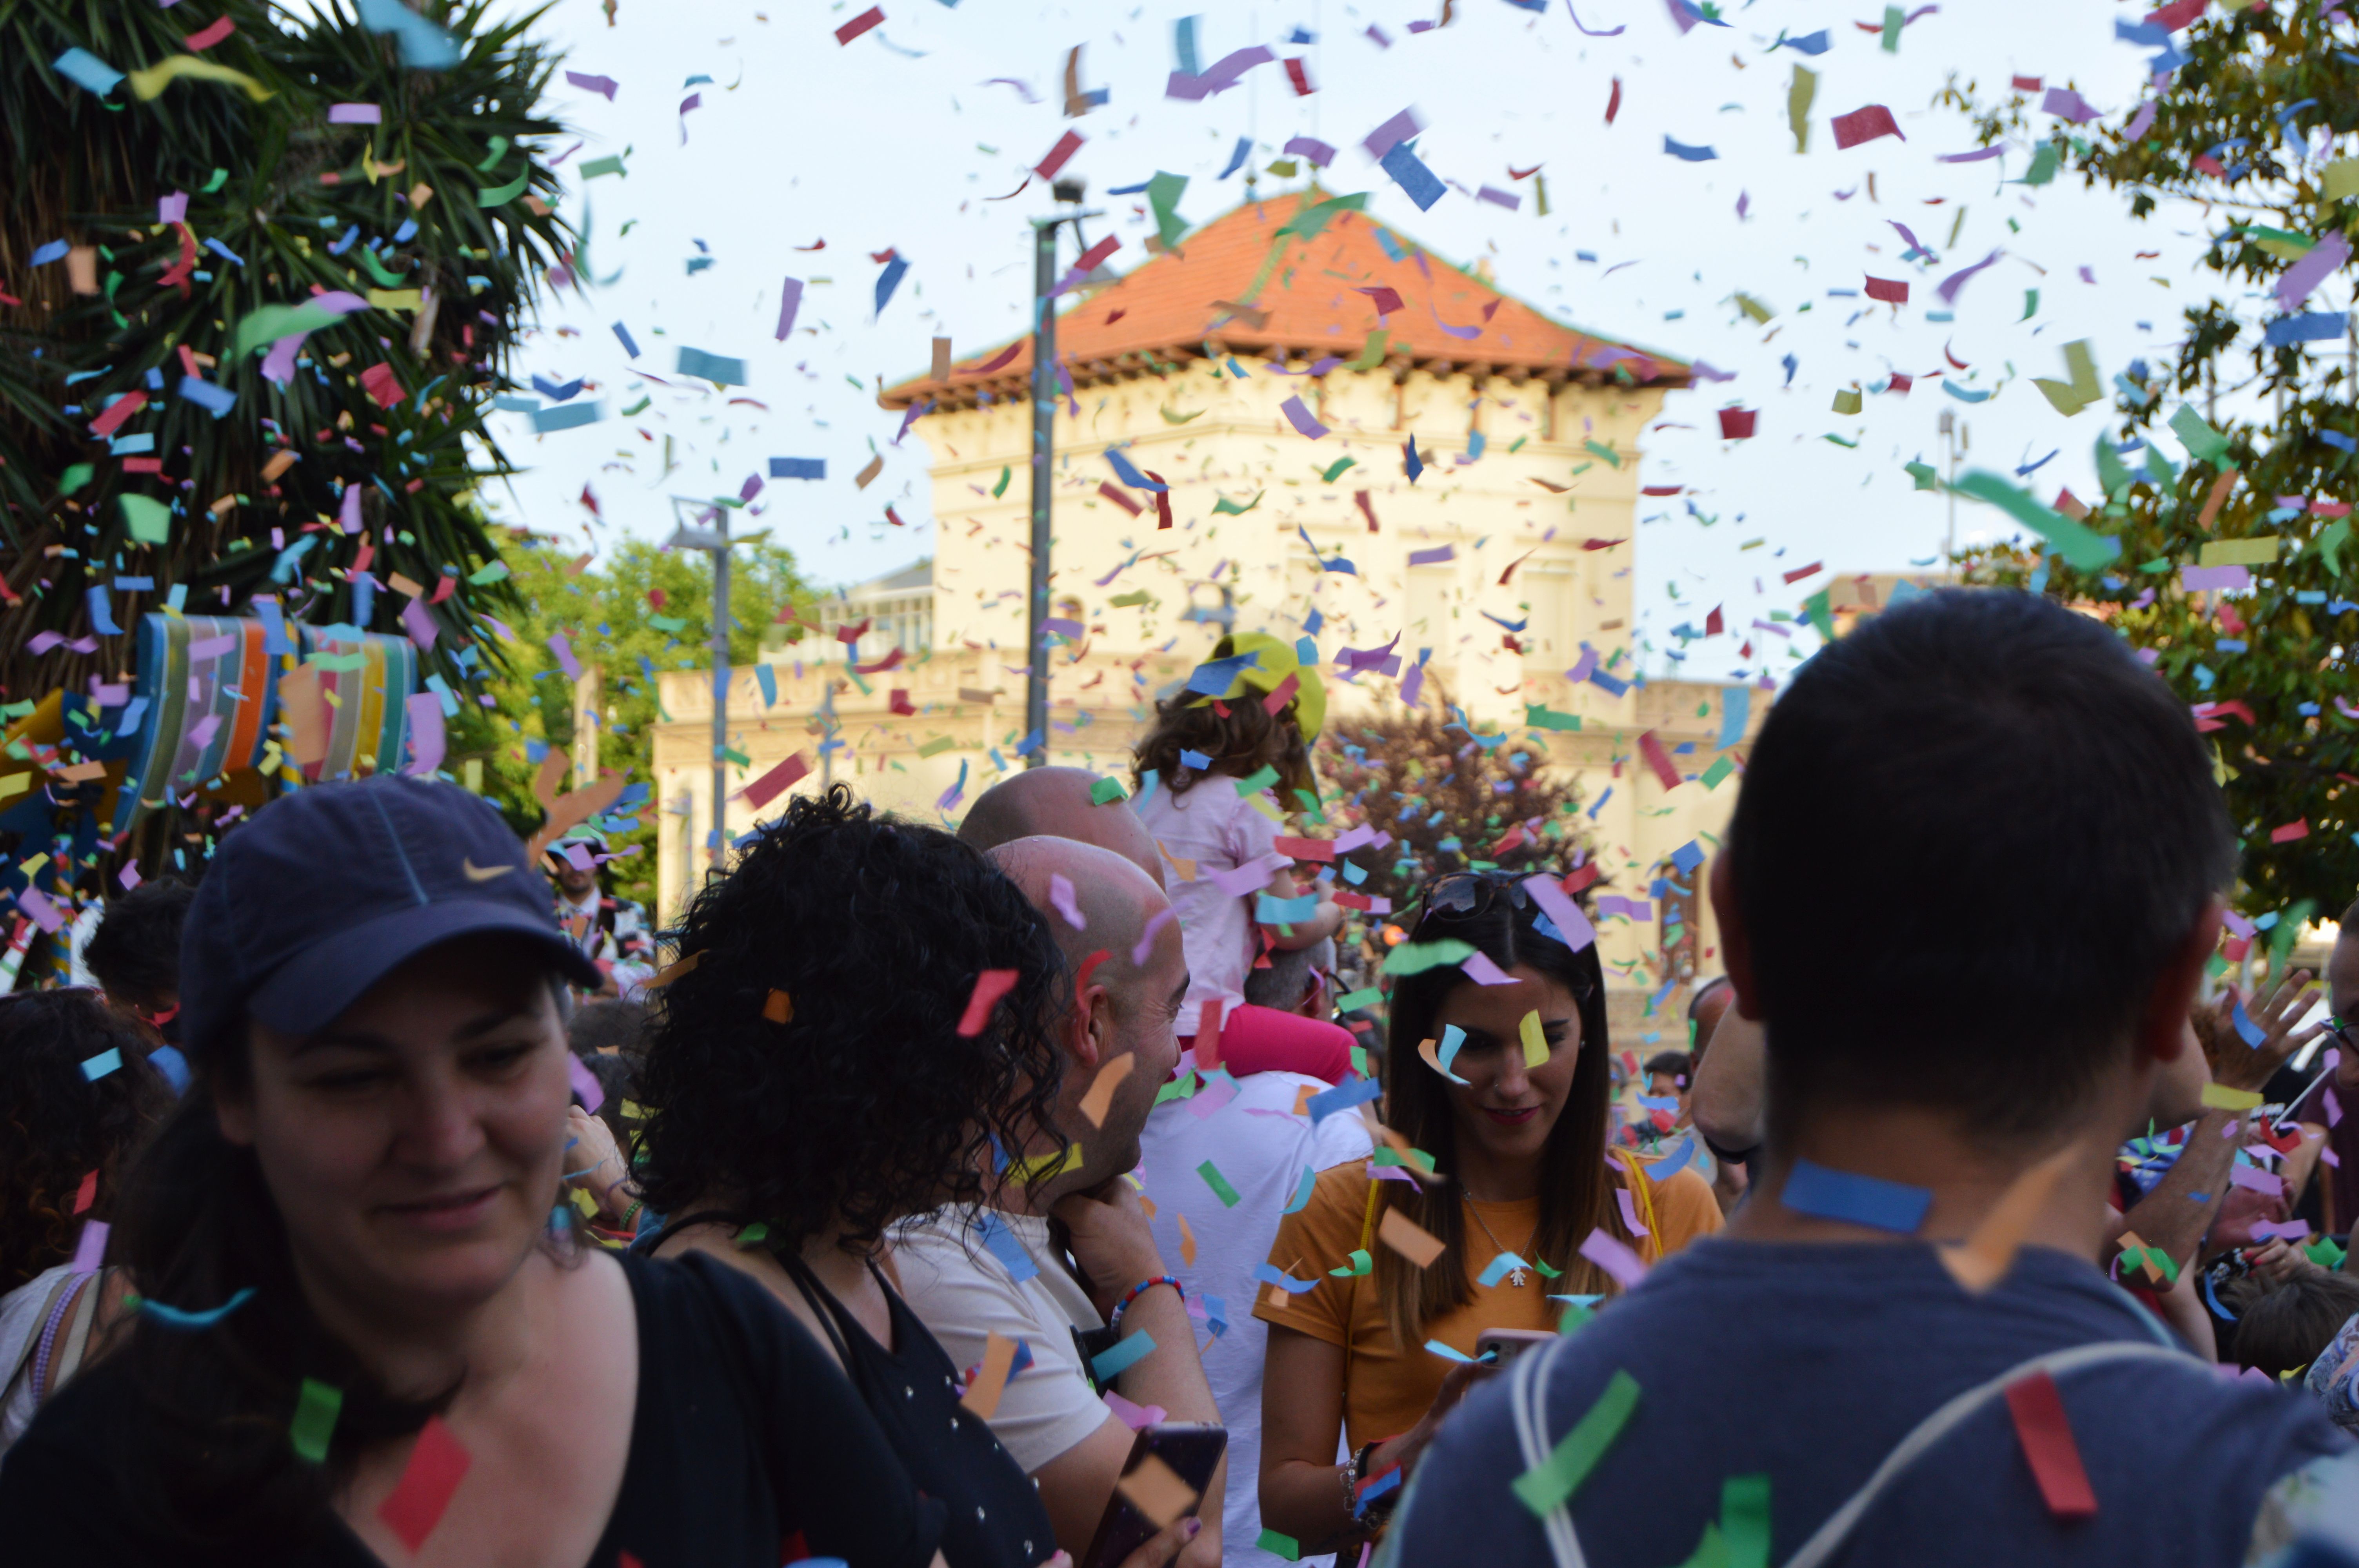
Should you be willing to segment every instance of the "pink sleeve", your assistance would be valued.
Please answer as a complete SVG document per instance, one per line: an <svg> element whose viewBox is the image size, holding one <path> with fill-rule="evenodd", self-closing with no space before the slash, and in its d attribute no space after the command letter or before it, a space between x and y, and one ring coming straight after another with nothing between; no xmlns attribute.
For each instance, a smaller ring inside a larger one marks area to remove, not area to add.
<svg viewBox="0 0 2359 1568"><path fill-rule="evenodd" d="M1278 827L1241 795L1234 800L1225 828L1226 847L1233 857L1233 864L1240 866L1273 852L1279 831Z"/></svg>

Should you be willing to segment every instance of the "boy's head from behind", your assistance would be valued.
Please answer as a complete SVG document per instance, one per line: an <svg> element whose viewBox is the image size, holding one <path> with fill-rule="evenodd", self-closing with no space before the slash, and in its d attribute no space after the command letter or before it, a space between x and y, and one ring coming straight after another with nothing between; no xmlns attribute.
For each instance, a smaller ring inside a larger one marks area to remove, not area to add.
<svg viewBox="0 0 2359 1568"><path fill-rule="evenodd" d="M2013 1142L2038 1142L2082 1117L2100 1081L2128 1065L2167 975L2190 991L2217 920L2212 901L2234 868L2234 836L2189 711L2103 624L2034 596L2006 590L1941 590L1888 611L1810 659L1775 706L1755 748L1712 887L1743 1006L1768 1030L1773 1135L1821 1112L1907 1104L1952 1112L1964 1132ZM2169 1026L2176 1037L2189 998L2180 996Z"/></svg>
<svg viewBox="0 0 2359 1568"><path fill-rule="evenodd" d="M2240 1313L2234 1339L2234 1361L2276 1378L2308 1367L2359 1310L2359 1281L2345 1274L2303 1271L2272 1286L2252 1277L2238 1282L2229 1294L2229 1304Z"/></svg>

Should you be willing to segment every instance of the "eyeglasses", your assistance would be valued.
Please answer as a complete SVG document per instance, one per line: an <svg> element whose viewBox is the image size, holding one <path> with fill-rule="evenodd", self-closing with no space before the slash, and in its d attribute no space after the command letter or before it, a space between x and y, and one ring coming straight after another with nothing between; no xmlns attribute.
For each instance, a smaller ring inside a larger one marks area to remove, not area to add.
<svg viewBox="0 0 2359 1568"><path fill-rule="evenodd" d="M1459 871L1447 873L1427 883L1420 894L1421 906L1428 917L1451 920L1473 919L1487 913L1498 898L1504 895L1516 910L1530 908L1530 897L1522 885L1523 873L1500 871Z"/></svg>
<svg viewBox="0 0 2359 1568"><path fill-rule="evenodd" d="M2359 1022L2347 1022L2330 1014L2325 1021L2325 1033L2343 1049L2359 1053L2359 1037L2354 1037L2354 1031L2359 1031Z"/></svg>

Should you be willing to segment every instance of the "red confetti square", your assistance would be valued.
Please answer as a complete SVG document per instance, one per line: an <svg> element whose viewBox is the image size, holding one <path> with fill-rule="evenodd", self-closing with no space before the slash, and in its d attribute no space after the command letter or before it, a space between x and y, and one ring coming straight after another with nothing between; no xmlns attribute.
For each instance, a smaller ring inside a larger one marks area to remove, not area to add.
<svg viewBox="0 0 2359 1568"><path fill-rule="evenodd" d="M439 1523L471 1464L471 1456L438 1416L429 1416L398 1485L378 1509L378 1516L412 1553L417 1552Z"/></svg>

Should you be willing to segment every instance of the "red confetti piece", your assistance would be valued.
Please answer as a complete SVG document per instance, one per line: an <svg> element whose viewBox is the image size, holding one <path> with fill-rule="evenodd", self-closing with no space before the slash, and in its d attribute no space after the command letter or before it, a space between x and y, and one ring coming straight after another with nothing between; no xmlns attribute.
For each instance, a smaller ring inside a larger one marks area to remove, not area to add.
<svg viewBox="0 0 2359 1568"><path fill-rule="evenodd" d="M1224 1003L1220 998L1208 999L1201 1004L1199 1028L1192 1044L1199 1070L1208 1071L1219 1067Z"/></svg>
<svg viewBox="0 0 2359 1568"><path fill-rule="evenodd" d="M810 773L810 765L803 753L798 752L771 769L738 792L756 811L764 808L770 801Z"/></svg>
<svg viewBox="0 0 2359 1568"><path fill-rule="evenodd" d="M1379 532L1379 524L1373 508L1371 492L1364 489L1355 492L1355 503L1365 518L1369 533L1374 534Z"/></svg>
<svg viewBox="0 0 2359 1568"><path fill-rule="evenodd" d="M2049 1511L2059 1518L2086 1518L2094 1516L2099 1509L2054 1379L2045 1370L2007 1386L2006 1396L2021 1447Z"/></svg>
<svg viewBox="0 0 2359 1568"><path fill-rule="evenodd" d="M1783 574L1783 580L1789 585L1819 573L1824 569L1822 562L1814 562L1808 566L1788 571Z"/></svg>
<svg viewBox="0 0 2359 1568"><path fill-rule="evenodd" d="M90 426L92 435L102 438L111 437L130 416L147 405L147 399L145 390L134 390L109 406Z"/></svg>
<svg viewBox="0 0 2359 1568"><path fill-rule="evenodd" d="M848 21L834 30L840 45L846 45L870 30L881 25L885 16L881 6L875 6Z"/></svg>
<svg viewBox="0 0 2359 1568"><path fill-rule="evenodd" d="M1681 782L1678 770L1656 732L1650 730L1642 734L1638 742L1641 758L1667 791L1677 788Z"/></svg>
<svg viewBox="0 0 2359 1568"><path fill-rule="evenodd" d="M1888 280L1872 276L1866 276L1864 292L1869 298L1897 304L1906 304L1909 297L1909 284L1904 280Z"/></svg>
<svg viewBox="0 0 2359 1568"><path fill-rule="evenodd" d="M1115 487L1111 481L1102 481L1099 489L1099 493L1123 508L1133 516L1138 516L1144 509L1123 492Z"/></svg>
<svg viewBox="0 0 2359 1568"><path fill-rule="evenodd" d="M973 1037L982 1033L995 1006L1016 983L1018 971L1012 969L985 969L977 976L972 994L956 1031L961 1037Z"/></svg>
<svg viewBox="0 0 2359 1568"><path fill-rule="evenodd" d="M378 1516L413 1554L418 1552L440 1522L471 1464L471 1456L438 1416L429 1416L421 1431L398 1485L377 1510Z"/></svg>
<svg viewBox="0 0 2359 1568"><path fill-rule="evenodd" d="M78 1189L71 1212L75 1215L80 1215L90 1209L94 1202L98 1172L94 1169L85 1174Z"/></svg>
<svg viewBox="0 0 2359 1568"><path fill-rule="evenodd" d="M1906 142L1887 107L1878 104L1870 104L1846 114L1835 116L1831 122L1839 149L1844 149L1888 135L1895 136Z"/></svg>
<svg viewBox="0 0 2359 1568"><path fill-rule="evenodd" d="M2272 829L2269 840L2274 844L2289 842L2309 837L2310 829L2305 817Z"/></svg>
<svg viewBox="0 0 2359 1568"><path fill-rule="evenodd" d="M1310 96L1315 91L1308 77L1306 62L1301 57L1287 59L1284 63L1285 73L1298 96Z"/></svg>
<svg viewBox="0 0 2359 1568"><path fill-rule="evenodd" d="M1610 125L1614 122L1621 105L1623 94L1622 84L1619 77L1615 75L1613 79L1611 93L1604 118L1606 124Z"/></svg>
<svg viewBox="0 0 2359 1568"><path fill-rule="evenodd" d="M1294 698L1299 688L1299 676L1298 672L1289 672L1283 679L1263 700L1265 711L1274 716Z"/></svg>
<svg viewBox="0 0 2359 1568"><path fill-rule="evenodd" d="M1757 410L1725 408L1717 411L1722 438L1731 440L1751 438L1756 433Z"/></svg>
<svg viewBox="0 0 2359 1568"><path fill-rule="evenodd" d="M185 37L184 43L187 49L192 51L202 51L230 37L235 31L232 19L224 16L207 27Z"/></svg>
<svg viewBox="0 0 2359 1568"><path fill-rule="evenodd" d="M1068 130L1060 137L1035 168L1035 172L1043 179L1052 179L1083 144L1084 138L1076 132Z"/></svg>

